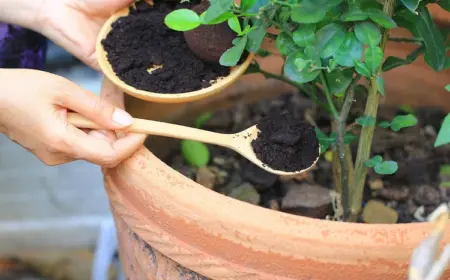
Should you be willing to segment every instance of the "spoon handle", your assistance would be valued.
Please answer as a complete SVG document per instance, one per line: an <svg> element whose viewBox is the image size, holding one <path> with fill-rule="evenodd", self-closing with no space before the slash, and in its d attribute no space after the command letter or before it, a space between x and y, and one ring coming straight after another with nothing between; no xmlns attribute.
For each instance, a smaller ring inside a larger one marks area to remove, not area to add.
<svg viewBox="0 0 450 280"><path fill-rule="evenodd" d="M189 127L157 121L134 118L133 124L123 130L131 132L152 135L162 136L180 139L192 140L221 146L230 147L232 135L226 134L222 134ZM68 122L79 128L102 129L101 126L81 115L76 113L68 113Z"/></svg>

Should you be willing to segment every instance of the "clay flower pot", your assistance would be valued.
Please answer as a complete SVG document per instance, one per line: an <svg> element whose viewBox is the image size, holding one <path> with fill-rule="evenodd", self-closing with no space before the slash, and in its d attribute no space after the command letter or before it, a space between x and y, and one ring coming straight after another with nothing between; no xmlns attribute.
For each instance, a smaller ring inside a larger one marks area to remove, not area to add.
<svg viewBox="0 0 450 280"><path fill-rule="evenodd" d="M432 226L428 223L380 225L341 223L302 217L262 208L221 195L196 183L170 168L147 149L143 148L117 168L104 170L106 190L109 196L118 231L121 259L127 276L131 279L212 279L217 280L228 279L265 279L269 280L306 279L325 280L363 279L371 280L380 279L401 280L406 279L410 256L414 248L431 232ZM250 102L270 94L279 94L288 89L278 82L268 81L264 84L265 90L251 82L242 82L240 89L236 86L226 94L191 104L180 114L170 114L167 110L165 117L177 122L187 122L199 112L227 106L233 102ZM168 139L156 139L151 136L147 141L155 147L157 140L164 142L153 151L169 150ZM450 228L442 241L450 243ZM449 271L442 278L447 279L450 275Z"/></svg>
<svg viewBox="0 0 450 280"><path fill-rule="evenodd" d="M220 92L227 88L238 80L245 72L254 56L252 53L248 54L243 62L234 67L231 67L230 72L227 76L218 78L209 86L197 90L180 93L162 92L154 92L138 89L120 79L115 73L111 64L108 59L108 55L102 42L113 29L111 25L121 18L129 15L129 8L125 8L117 12L109 18L102 28L97 39L96 50L100 67L105 76L126 93L143 100L161 103L181 103L195 101ZM192 40L189 41L189 46L192 46Z"/></svg>

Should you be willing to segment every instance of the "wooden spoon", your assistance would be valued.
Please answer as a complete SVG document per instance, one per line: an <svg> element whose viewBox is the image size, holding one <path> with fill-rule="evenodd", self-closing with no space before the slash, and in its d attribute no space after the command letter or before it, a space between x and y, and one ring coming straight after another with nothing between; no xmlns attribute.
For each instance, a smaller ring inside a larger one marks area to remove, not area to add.
<svg viewBox="0 0 450 280"><path fill-rule="evenodd" d="M136 89L136 88L129 85L117 77L110 64L107 58L107 54L102 45L102 41L112 29L111 24L121 17L129 15L129 8L127 7L113 14L106 22L101 29L97 38L96 47L96 52L99 65L102 71L106 77L123 91L128 94L140 99L147 101L151 101L161 103L181 103L195 101L220 92L233 84L243 75L250 64L255 54L250 53L246 59L242 64L232 67L229 75L217 80L209 87L194 91L182 93L158 93Z"/></svg>
<svg viewBox="0 0 450 280"><path fill-rule="evenodd" d="M212 144L229 148L237 152L261 168L267 171L275 174L285 176L296 175L308 171L317 163L319 156L311 166L305 169L293 172L288 172L272 169L257 158L251 145L252 141L257 138L259 130L257 129L256 125L249 128L238 133L232 134L222 134L184 126L150 120L140 119L135 118L133 124L126 129L127 131L145 134L169 137L174 138L192 140ZM79 128L101 129L102 127L79 114L75 113L68 113L68 122Z"/></svg>

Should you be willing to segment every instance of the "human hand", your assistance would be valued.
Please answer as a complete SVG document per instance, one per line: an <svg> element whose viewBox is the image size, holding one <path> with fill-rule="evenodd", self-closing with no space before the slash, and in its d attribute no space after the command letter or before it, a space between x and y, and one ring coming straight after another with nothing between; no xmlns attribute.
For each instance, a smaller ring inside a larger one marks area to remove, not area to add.
<svg viewBox="0 0 450 280"><path fill-rule="evenodd" d="M122 106L120 93L109 81L105 79L101 98L83 89L66 79L55 75L35 70L0 69L0 82L2 86L0 93L0 132L6 134L9 138L30 151L47 165L56 165L79 159L85 160L106 167L113 167L133 154L137 149L141 147L145 139L145 135L130 133L125 133L119 140L113 130L123 129L132 123L132 119L126 112L118 108ZM108 130L81 130L67 122L67 115L68 109L79 113L104 127Z"/></svg>
<svg viewBox="0 0 450 280"><path fill-rule="evenodd" d="M64 48L86 64L97 70L100 70L97 61L95 53L95 48L97 36L105 21L115 12L131 4L135 0L42 0L41 8L36 21L40 26L38 30L54 42Z"/></svg>

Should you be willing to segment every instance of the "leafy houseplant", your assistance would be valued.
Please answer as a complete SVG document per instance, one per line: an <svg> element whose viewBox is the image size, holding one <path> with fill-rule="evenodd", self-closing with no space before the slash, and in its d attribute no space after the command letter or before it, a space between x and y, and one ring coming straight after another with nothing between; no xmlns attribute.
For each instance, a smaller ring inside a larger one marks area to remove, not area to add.
<svg viewBox="0 0 450 280"><path fill-rule="evenodd" d="M398 115L390 121L377 122L377 113L380 97L385 95L383 73L400 66L407 66L422 54L426 63L436 71L442 71L450 66L450 60L446 55L448 44L448 31L439 29L433 21L427 5L434 3L449 11L450 0L381 0L377 1L363 0L243 0L234 2L230 0L211 0L209 8L199 15L190 10L184 9L175 10L166 17L165 22L170 28L180 31L188 31L203 25L210 25L226 22L237 34L232 47L222 54L220 61L221 65L232 66L238 62L245 51L267 55L267 51L261 50L261 44L266 37L276 39L276 47L284 59L283 72L281 76L263 71L255 61L247 71L251 73L260 72L268 78L279 79L296 87L304 94L310 97L330 114L333 131L329 136L316 129L323 153L330 149L333 154L333 168L335 189L340 193L342 215L337 219L347 221L355 221L361 210L362 195L368 169L373 168L376 173L387 175L395 173L399 167L395 161L385 160L379 155L371 156L371 145L375 127L397 131L417 124L417 118L412 114ZM417 45L416 49L405 58L389 56L385 58L384 51L387 40ZM363 115L353 120L349 118L350 110L356 99L365 100L365 110ZM449 143L450 117L446 117L440 135L436 141L436 146ZM404 27L411 33L411 37L389 37L389 28ZM359 134L358 150L354 162L348 145L357 138ZM364 80L368 83L366 87L359 82ZM276 34L269 31L274 29L278 30Z"/></svg>

